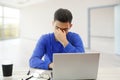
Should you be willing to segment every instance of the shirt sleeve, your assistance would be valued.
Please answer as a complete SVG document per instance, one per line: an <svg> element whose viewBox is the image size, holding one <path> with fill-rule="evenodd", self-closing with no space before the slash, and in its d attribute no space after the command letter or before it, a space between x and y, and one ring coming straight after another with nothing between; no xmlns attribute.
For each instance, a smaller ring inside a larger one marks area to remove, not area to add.
<svg viewBox="0 0 120 80"><path fill-rule="evenodd" d="M35 68L44 69L48 69L48 64L49 66L50 62L49 58L46 57L46 60L42 60L43 57L45 52L46 43L47 39L46 41L46 37L44 34L38 41L32 55L29 61L29 63L30 67Z"/></svg>
<svg viewBox="0 0 120 80"><path fill-rule="evenodd" d="M83 43L79 35L74 33L74 34L71 35L68 39L69 43L67 45L64 49L65 52L70 53L76 52L77 54L77 52L84 53L85 52L84 48Z"/></svg>

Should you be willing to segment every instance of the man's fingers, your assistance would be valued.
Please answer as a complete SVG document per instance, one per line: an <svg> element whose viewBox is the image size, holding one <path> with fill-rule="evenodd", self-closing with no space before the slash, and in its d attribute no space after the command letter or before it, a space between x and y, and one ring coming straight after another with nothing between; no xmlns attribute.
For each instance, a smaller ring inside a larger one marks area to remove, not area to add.
<svg viewBox="0 0 120 80"><path fill-rule="evenodd" d="M63 33L65 33L65 30L63 30Z"/></svg>

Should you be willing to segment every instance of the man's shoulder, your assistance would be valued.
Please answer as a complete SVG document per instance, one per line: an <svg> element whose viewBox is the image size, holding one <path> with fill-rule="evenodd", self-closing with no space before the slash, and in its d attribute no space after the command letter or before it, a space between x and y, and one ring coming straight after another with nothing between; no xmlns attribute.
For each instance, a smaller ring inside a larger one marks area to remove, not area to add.
<svg viewBox="0 0 120 80"><path fill-rule="evenodd" d="M49 38L54 34L52 33L48 33L41 35L40 39L41 38L48 39Z"/></svg>
<svg viewBox="0 0 120 80"><path fill-rule="evenodd" d="M79 34L74 32L68 32L68 35L74 36L76 36L74 35L79 36Z"/></svg>
<svg viewBox="0 0 120 80"><path fill-rule="evenodd" d="M52 33L47 33L45 34L41 35L47 37L54 34Z"/></svg>

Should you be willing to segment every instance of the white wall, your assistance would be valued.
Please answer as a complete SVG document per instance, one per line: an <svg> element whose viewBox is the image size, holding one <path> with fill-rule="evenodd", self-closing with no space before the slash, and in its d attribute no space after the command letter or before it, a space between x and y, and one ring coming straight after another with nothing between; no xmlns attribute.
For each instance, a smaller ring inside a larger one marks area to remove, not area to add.
<svg viewBox="0 0 120 80"><path fill-rule="evenodd" d="M104 37L113 38L114 36L114 7L103 7L105 8L102 7L100 8L96 8L91 10L91 16L90 14L91 18L91 36L96 37Z"/></svg>
<svg viewBox="0 0 120 80"><path fill-rule="evenodd" d="M90 36L91 42L91 46L90 46L92 50L95 50L101 52L110 53L114 53L114 27L115 29L114 24L114 6L108 6L106 7L92 8L90 12L91 12L90 15L90 23L91 21L90 26L91 32Z"/></svg>
<svg viewBox="0 0 120 80"><path fill-rule="evenodd" d="M115 7L115 53L116 53L120 55L120 5L119 5Z"/></svg>
<svg viewBox="0 0 120 80"><path fill-rule="evenodd" d="M119 0L89 0L91 1L87 0L46 0L45 2L36 4L34 5L29 6L22 8L21 9L21 38L23 38L36 39L34 40L38 39L41 35L41 34L45 33L52 32L52 24L51 24L53 19L53 15L55 10L61 7L63 8L67 8L70 9L73 14L74 17L73 22L73 26L72 31L75 31L80 34L84 42L84 44L87 48L88 44L87 39L88 37L87 36L88 32L87 27L88 27L87 20L88 22L87 17L87 9L90 7L102 6L107 5L111 5L119 3Z"/></svg>

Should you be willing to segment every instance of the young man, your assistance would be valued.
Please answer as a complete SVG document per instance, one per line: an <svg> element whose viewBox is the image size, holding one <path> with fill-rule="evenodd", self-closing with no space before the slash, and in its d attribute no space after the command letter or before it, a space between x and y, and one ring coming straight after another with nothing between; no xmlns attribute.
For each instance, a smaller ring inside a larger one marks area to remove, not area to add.
<svg viewBox="0 0 120 80"><path fill-rule="evenodd" d="M68 32L72 26L71 22L73 17L71 13L68 9L63 9L61 8L57 10L54 15L54 19L53 23L54 31L53 33L46 34L42 36L41 37L38 41L38 42L35 48L32 56L29 61L30 67L35 68L44 69L49 70L47 69L52 69L54 64L53 61L53 54L56 53L84 53L84 48L83 43L79 35L75 33L71 32ZM42 59L43 57L44 55L44 60Z"/></svg>

